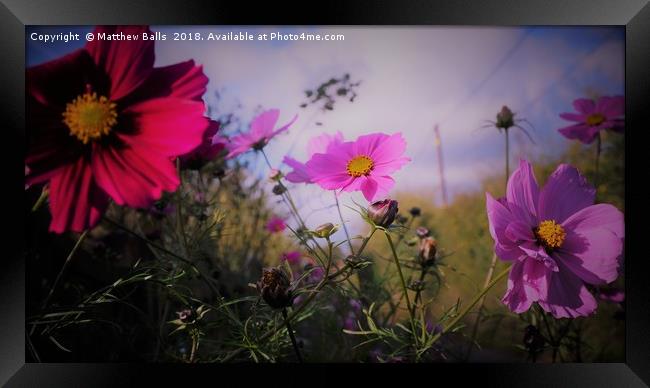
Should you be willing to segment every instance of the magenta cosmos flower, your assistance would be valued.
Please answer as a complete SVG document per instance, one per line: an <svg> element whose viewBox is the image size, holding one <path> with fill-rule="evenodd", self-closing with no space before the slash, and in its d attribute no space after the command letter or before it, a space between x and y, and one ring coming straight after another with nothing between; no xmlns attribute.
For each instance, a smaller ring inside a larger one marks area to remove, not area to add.
<svg viewBox="0 0 650 388"><path fill-rule="evenodd" d="M209 122L204 113L203 95L208 81L201 68L189 61L154 69L154 42L150 40L124 41L110 41L94 40L82 48L58 59L26 69L28 149L25 163L31 168L25 183L32 184L49 181L49 200L52 219L49 230L59 233L69 230L82 231L96 224L112 198L117 204L146 208L161 196L162 191L174 191L179 183L172 158L188 153L199 145ZM98 27L94 32L138 34L151 31L146 27Z"/></svg>
<svg viewBox="0 0 650 388"><path fill-rule="evenodd" d="M557 318L584 316L591 314L596 308L596 300L584 284L604 285L617 279L619 262L623 254L624 222L623 214L610 204L594 204L595 191L573 166L561 164L549 178L545 186L539 191L530 163L522 160L508 181L506 197L497 201L486 192L490 233L495 241L495 252L500 259L512 262L507 288L503 301L514 313L526 312L533 302L538 302L543 309Z"/></svg>
<svg viewBox="0 0 650 388"><path fill-rule="evenodd" d="M251 123L249 131L236 136L231 139L231 143L228 146L229 153L226 158L233 158L241 154L250 150L260 150L264 148L270 139L282 132L286 131L298 118L296 114L291 121L278 129L274 129L278 120L280 112L278 109L272 109L264 112L255 117Z"/></svg>
<svg viewBox="0 0 650 388"><path fill-rule="evenodd" d="M267 231L271 232L272 233L278 233L283 231L286 229L286 225L283 219L279 217L273 217L267 222L266 227Z"/></svg>
<svg viewBox="0 0 650 388"><path fill-rule="evenodd" d="M400 133L389 135L377 133L361 136L356 141L339 143L334 147L330 147L323 153L315 153L306 164L311 181L318 184L326 190L361 191L368 201L387 194L394 184L394 179L389 175L399 169L411 159L403 156L407 144Z"/></svg>
<svg viewBox="0 0 650 388"><path fill-rule="evenodd" d="M343 135L340 131L333 135L324 133L319 136L313 137L308 143L307 149L308 153L308 158L310 158L317 153L326 153L330 146L335 146L343 142ZM293 168L293 171L286 175L287 180L293 183L313 183L310 176L306 165L286 155L283 160L284 163Z"/></svg>
<svg viewBox="0 0 650 388"><path fill-rule="evenodd" d="M599 98L596 102L590 99L576 99L573 104L578 113L563 113L559 116L566 120L578 123L557 130L569 139L577 139L583 143L588 144L592 143L600 131L608 129L617 132L623 132L624 128L624 96L604 96Z"/></svg>

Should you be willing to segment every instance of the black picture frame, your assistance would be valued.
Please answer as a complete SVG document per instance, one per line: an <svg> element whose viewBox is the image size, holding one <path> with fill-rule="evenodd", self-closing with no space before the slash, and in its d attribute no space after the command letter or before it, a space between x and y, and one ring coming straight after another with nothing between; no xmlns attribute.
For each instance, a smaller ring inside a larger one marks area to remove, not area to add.
<svg viewBox="0 0 650 388"><path fill-rule="evenodd" d="M643 148L643 132L648 130L650 91L650 7L647 0L574 0L570 1L526 0L510 1L506 0L386 1L331 1L319 3L305 2L299 4L243 2L168 0L146 1L1 0L0 9L0 45L3 56L0 89L4 135L5 176L9 175L4 187L6 225L3 264L0 274L0 296L2 317L0 321L0 382L8 387L57 386L71 387L138 386L181 384L189 385L199 378L206 378L211 385L221 385L234 378L244 385L252 379L274 386L297 385L330 382L346 384L352 376L366 384L373 381L431 385L476 383L484 386L579 387L641 387L650 385L650 285L647 279L648 258L643 248L648 210L644 176L648 176ZM10 204L24 204L24 151L17 144L25 144L25 25L51 25L140 24L208 25L219 24L250 25L255 24L278 25L504 25L621 25L626 29L626 154L625 158L626 206L626 342L625 363L593 364L450 364L406 365L306 365L300 368L293 366L252 365L74 364L25 364L25 318L24 207Z"/></svg>

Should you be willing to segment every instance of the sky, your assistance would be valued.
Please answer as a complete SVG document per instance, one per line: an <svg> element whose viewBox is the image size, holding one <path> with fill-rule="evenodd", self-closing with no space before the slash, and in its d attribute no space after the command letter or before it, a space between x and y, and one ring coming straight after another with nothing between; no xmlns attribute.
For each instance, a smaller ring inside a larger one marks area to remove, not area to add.
<svg viewBox="0 0 650 388"><path fill-rule="evenodd" d="M407 142L407 154L413 161L393 176L397 182L393 191L418 191L426 194L432 203L441 204L438 167L433 128L439 125L444 157L445 175L450 199L455 194L479 189L481 178L503 172L504 137L492 128L480 128L488 120L493 120L503 104L533 125L530 129L534 144L516 130L511 135L511 166L519 158L533 158L540 155L559 155L569 144L556 130L569 124L557 114L573 110L571 103L575 98L624 94L624 29L619 27L249 27L153 26L152 30L167 34L168 40L156 42L156 67L191 59L202 65L210 81L204 99L214 114L233 112L242 118L242 126L225 128L227 134L247 129L246 125L260 109L278 108L281 112L280 123L286 123L297 113L298 119L288 132L271 141L266 150L272 165L288 170L280 161L286 153L301 161L306 160L306 144L312 136L341 130L347 141L371 132L402 133ZM229 33L295 33L344 34L344 41L172 41L173 32ZM322 111L316 107L300 108L305 99L304 91L348 72L353 81L361 81L355 102L337 101L334 111ZM84 41L48 44L28 39L31 32L90 32L92 27L28 27L26 38L27 66L37 65L83 46ZM313 186L297 185L289 187L311 226L330 220L333 195ZM254 174L267 175L268 169L259 155L246 155ZM343 204L366 203L361 194L345 194L340 197ZM353 219L355 214L344 206L344 219Z"/></svg>

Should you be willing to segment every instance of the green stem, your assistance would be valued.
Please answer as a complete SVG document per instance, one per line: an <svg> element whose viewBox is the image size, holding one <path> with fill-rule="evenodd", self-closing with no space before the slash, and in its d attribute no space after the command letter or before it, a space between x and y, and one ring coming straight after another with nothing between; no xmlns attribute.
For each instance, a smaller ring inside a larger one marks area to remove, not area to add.
<svg viewBox="0 0 650 388"><path fill-rule="evenodd" d="M43 309L47 307L60 281L65 270L68 266L71 260L74 256L80 247L83 241L86 237L89 231L90 230L85 230L80 236L72 249L66 259L53 284L46 298L43 303Z"/></svg>
<svg viewBox="0 0 650 388"><path fill-rule="evenodd" d="M35 203L32 208L32 212L36 212L45 202L49 195L49 191L47 186L44 186L39 197Z"/></svg>
<svg viewBox="0 0 650 388"><path fill-rule="evenodd" d="M346 236L350 251L352 255L355 255L349 232L346 225L345 221L344 221L340 206L336 192L333 192L339 216Z"/></svg>
<svg viewBox="0 0 650 388"><path fill-rule="evenodd" d="M285 321L286 327L295 352L299 363L303 363L302 357L298 347L297 342L294 335L293 330L288 319L287 311L286 308L283 308L282 313L283 317Z"/></svg>
<svg viewBox="0 0 650 388"><path fill-rule="evenodd" d="M410 319L411 328L413 333L414 345L417 351L417 336L415 328L414 310L413 309L408 295L408 291L404 277L402 272L401 267L398 256L391 238L388 232L386 230L385 234L391 249L396 267L397 267L398 273L401 283L404 297L405 297Z"/></svg>
<svg viewBox="0 0 650 388"><path fill-rule="evenodd" d="M509 273L510 267L508 267L493 279L481 292L477 294L469 304L447 325L443 329L440 333L436 334L433 338L433 342L437 341L442 335L447 333L450 330L463 318L464 318L474 305L476 305L483 296L496 284Z"/></svg>
<svg viewBox="0 0 650 388"><path fill-rule="evenodd" d="M185 256L189 258L188 243L187 238L184 229L184 225L182 217L182 190L183 186L182 175L180 165L180 158L176 158L176 167L180 182L177 191L176 199L177 199L176 213L178 233L182 244Z"/></svg>

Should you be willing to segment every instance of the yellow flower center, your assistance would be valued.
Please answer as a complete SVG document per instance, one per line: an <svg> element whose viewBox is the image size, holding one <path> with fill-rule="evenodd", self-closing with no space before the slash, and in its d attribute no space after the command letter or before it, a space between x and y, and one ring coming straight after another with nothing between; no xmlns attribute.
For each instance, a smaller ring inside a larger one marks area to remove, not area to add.
<svg viewBox="0 0 650 388"><path fill-rule="evenodd" d="M546 220L541 222L535 230L535 234L539 242L547 248L552 249L561 247L565 239L566 234L562 226L558 224L552 220Z"/></svg>
<svg viewBox="0 0 650 388"><path fill-rule="evenodd" d="M90 140L96 140L109 133L111 129L117 122L116 104L112 102L104 96L98 97L96 93L87 92L66 105L66 110L63 114L63 121L69 128L71 136L75 136L86 145Z"/></svg>
<svg viewBox="0 0 650 388"><path fill-rule="evenodd" d="M596 126L604 122L606 118L605 117L605 116L599 113L594 113L596 114L592 114L587 117L586 122L589 126Z"/></svg>
<svg viewBox="0 0 650 388"><path fill-rule="evenodd" d="M355 157L348 162L346 169L349 175L353 177L358 177L366 175L374 168L374 163L370 157L364 155L360 155Z"/></svg>

